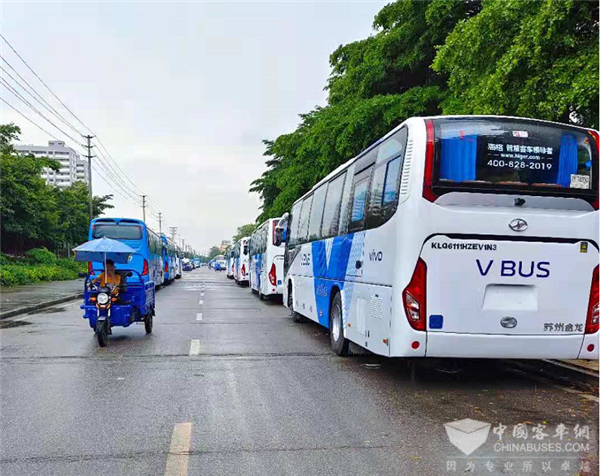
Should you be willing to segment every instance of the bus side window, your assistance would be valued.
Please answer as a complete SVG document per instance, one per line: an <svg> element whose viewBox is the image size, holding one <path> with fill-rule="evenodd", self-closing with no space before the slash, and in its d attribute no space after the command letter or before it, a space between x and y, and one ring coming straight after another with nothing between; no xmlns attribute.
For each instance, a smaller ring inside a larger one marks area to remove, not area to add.
<svg viewBox="0 0 600 476"><path fill-rule="evenodd" d="M393 214L396 208L398 195L398 186L408 134L407 128L405 126L397 132L378 147L377 160L371 186L368 209L368 216L365 228L369 229L380 226L388 220Z"/></svg>
<svg viewBox="0 0 600 476"><path fill-rule="evenodd" d="M307 241L308 233L310 212L314 195L311 195L303 200L302 205L302 209L300 213L300 217L298 229L298 243L301 244L305 243Z"/></svg>
<svg viewBox="0 0 600 476"><path fill-rule="evenodd" d="M321 237L326 238L337 235L338 233L340 221L340 210L342 195L346 174L345 172L330 182L328 188L325 201Z"/></svg>
<svg viewBox="0 0 600 476"><path fill-rule="evenodd" d="M291 219L289 229L289 241L288 246L294 247L298 243L299 229L299 224L302 205L301 201L294 205L291 211Z"/></svg>
<svg viewBox="0 0 600 476"><path fill-rule="evenodd" d="M326 182L316 190L313 195L313 201L308 233L308 241L313 241L321 238L320 233L323 215L325 199L328 185Z"/></svg>
<svg viewBox="0 0 600 476"><path fill-rule="evenodd" d="M354 176L355 164L352 164L348 169L344 186L342 198L340 214L340 218L341 222L338 235L342 235L348 233L349 215L349 209L351 205L352 199L351 193L352 189L352 183Z"/></svg>
<svg viewBox="0 0 600 476"><path fill-rule="evenodd" d="M355 176L352 197L352 204L350 212L350 219L348 229L349 232L357 231L364 228L366 213L366 209L370 179L373 165Z"/></svg>

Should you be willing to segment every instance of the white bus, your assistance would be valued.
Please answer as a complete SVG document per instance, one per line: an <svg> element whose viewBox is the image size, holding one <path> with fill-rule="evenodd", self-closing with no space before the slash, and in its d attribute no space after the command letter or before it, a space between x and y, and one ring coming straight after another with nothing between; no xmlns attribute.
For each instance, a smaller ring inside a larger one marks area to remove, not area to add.
<svg viewBox="0 0 600 476"><path fill-rule="evenodd" d="M232 247L228 247L225 253L226 269L226 274L227 278L233 279L234 277L234 271L233 273L234 265L233 249Z"/></svg>
<svg viewBox="0 0 600 476"><path fill-rule="evenodd" d="M560 124L519 118L484 116L410 118L352 160L339 167L293 205L290 216L284 216L278 231L286 241L284 302L297 322L307 318L329 328L332 347L338 355L346 354L351 341L379 355L409 357L598 359L598 261L599 223L598 200L598 131Z"/></svg>
<svg viewBox="0 0 600 476"><path fill-rule="evenodd" d="M278 247L274 243L275 230L280 218L266 220L262 225L260 225L250 238L249 243L250 267L250 275L249 280L251 291L259 296L261 300L270 296L283 294L283 266L285 247L282 243Z"/></svg>
<svg viewBox="0 0 600 476"><path fill-rule="evenodd" d="M234 279L237 284L240 285L248 284L249 276L249 254L248 245L249 237L243 237L235 243L233 250L233 269Z"/></svg>

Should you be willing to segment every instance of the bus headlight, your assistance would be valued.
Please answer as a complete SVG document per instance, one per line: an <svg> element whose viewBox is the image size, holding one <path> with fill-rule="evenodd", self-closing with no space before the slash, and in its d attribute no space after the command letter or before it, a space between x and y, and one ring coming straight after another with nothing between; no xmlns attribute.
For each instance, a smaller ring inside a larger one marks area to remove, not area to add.
<svg viewBox="0 0 600 476"><path fill-rule="evenodd" d="M103 305L108 303L109 302L109 298L108 294L104 293L99 293L97 297L97 300L99 304Z"/></svg>

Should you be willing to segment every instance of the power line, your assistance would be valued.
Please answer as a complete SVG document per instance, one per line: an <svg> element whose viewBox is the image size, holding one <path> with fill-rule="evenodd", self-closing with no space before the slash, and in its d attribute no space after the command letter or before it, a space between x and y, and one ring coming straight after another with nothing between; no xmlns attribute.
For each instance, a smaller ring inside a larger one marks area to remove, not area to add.
<svg viewBox="0 0 600 476"><path fill-rule="evenodd" d="M40 126L28 117L26 116L16 108L6 101L4 98L0 97L1 102L2 101L14 110L24 118L30 122L35 126L56 140L60 140L58 138Z"/></svg>
<svg viewBox="0 0 600 476"><path fill-rule="evenodd" d="M0 32L0 36L3 40L17 56L27 67L46 88L60 103L69 113L78 120L80 124L84 126L89 131L93 134L93 132L80 120L78 116L73 113L63 102L50 88L41 78L29 65L21 56L2 34Z"/></svg>
<svg viewBox="0 0 600 476"><path fill-rule="evenodd" d="M26 99L7 82L2 78L0 78L2 85L6 88L16 97L27 105L39 115L52 125L55 128L75 142L75 143L83 147L83 144L79 143L77 139L74 138L59 127L42 113Z"/></svg>
<svg viewBox="0 0 600 476"><path fill-rule="evenodd" d="M44 99L42 95L38 93L36 89L24 78L19 74L16 70L5 58L0 55L0 57L22 81L24 81L27 86L41 99L39 99L26 88L17 80L4 68L0 65L0 69L16 83L34 99L48 110L52 114L73 130L79 135L83 135L69 122L50 104Z"/></svg>

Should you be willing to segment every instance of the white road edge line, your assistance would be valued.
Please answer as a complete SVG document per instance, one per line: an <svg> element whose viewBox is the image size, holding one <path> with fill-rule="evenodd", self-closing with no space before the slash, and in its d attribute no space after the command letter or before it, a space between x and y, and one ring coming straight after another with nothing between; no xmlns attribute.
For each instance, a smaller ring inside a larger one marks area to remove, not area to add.
<svg viewBox="0 0 600 476"><path fill-rule="evenodd" d="M201 321L202 319L202 313L197 313L196 320L197 321Z"/></svg>
<svg viewBox="0 0 600 476"><path fill-rule="evenodd" d="M167 458L166 466L164 476L187 476L188 472L188 462L191 444L192 422L187 422L185 423L180 423L175 425L172 435L169 452Z"/></svg>
<svg viewBox="0 0 600 476"><path fill-rule="evenodd" d="M200 340L198 339L192 339L190 345L189 356L196 356L200 354Z"/></svg>
<svg viewBox="0 0 600 476"><path fill-rule="evenodd" d="M199 305L203 305L204 301L203 300L199 300Z"/></svg>

